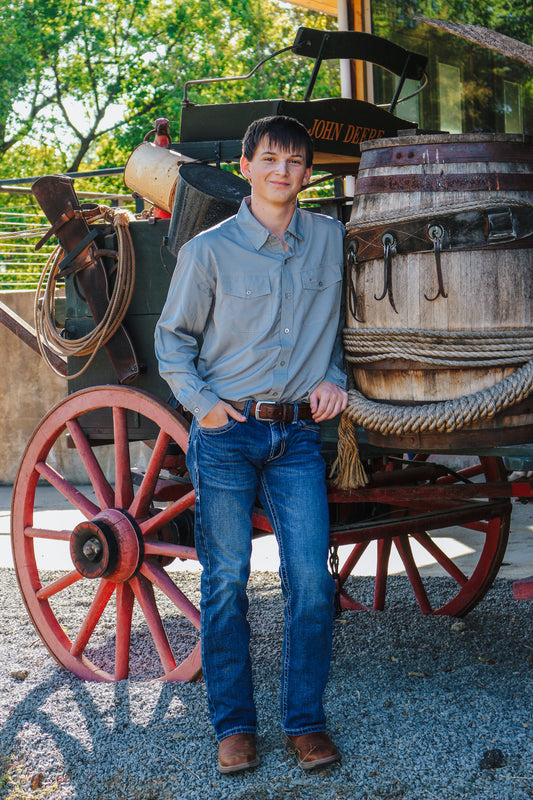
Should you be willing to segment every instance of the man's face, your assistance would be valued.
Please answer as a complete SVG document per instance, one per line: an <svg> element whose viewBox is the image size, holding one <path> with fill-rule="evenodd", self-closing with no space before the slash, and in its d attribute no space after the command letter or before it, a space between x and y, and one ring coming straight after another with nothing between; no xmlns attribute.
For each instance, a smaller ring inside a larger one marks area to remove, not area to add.
<svg viewBox="0 0 533 800"><path fill-rule="evenodd" d="M297 196L302 187L307 184L311 176L312 168L306 166L304 149L283 150L263 136L260 141L251 160L243 156L240 163L242 173L250 182L252 186L252 197L265 203L284 206L294 204Z"/></svg>

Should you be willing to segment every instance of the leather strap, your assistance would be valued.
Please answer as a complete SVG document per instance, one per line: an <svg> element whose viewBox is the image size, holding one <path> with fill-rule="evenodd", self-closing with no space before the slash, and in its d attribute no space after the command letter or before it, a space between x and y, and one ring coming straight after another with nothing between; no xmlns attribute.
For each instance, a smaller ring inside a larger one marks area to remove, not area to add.
<svg viewBox="0 0 533 800"><path fill-rule="evenodd" d="M531 248L533 244L533 206L494 205L489 207L457 212L451 211L439 214L438 210L426 218L400 221L391 220L384 224L371 227L357 227L357 223L348 225L346 245L347 260L364 261L384 257L385 238L390 236L395 255L434 251L435 232L439 233L441 251L469 250L481 248L490 250L499 249Z"/></svg>
<svg viewBox="0 0 533 800"><path fill-rule="evenodd" d="M442 192L509 191L524 192L533 190L533 175L526 173L498 173L461 174L417 174L366 176L361 175L357 178L354 196L388 192Z"/></svg>
<svg viewBox="0 0 533 800"><path fill-rule="evenodd" d="M299 419L312 420L311 408L309 403L275 403L268 401L252 401L249 414L256 419L264 421L291 422ZM230 403L237 410L241 412L245 409L245 402L225 401Z"/></svg>

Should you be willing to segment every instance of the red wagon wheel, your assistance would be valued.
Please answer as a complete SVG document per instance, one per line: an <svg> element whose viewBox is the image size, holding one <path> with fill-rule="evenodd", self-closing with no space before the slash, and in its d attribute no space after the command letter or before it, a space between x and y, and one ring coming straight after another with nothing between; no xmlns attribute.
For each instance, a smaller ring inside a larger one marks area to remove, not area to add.
<svg viewBox="0 0 533 800"><path fill-rule="evenodd" d="M473 464L453 472L428 461L428 455L420 455L400 470L392 470L389 481L363 491L371 501L387 495L386 506L379 502L373 507L373 517L362 521L352 534L351 541L356 542L339 572L341 589L341 605L348 609L362 609L368 607L347 592L346 582L372 541L376 541L375 579L372 606L376 611L385 609L392 552L397 551L402 569L411 585L420 610L425 614L464 616L481 600L494 581L504 556L510 527L511 505L506 497L491 499L489 486L485 492L483 484L506 482L506 472L501 458L489 457L476 458ZM476 561L468 570L461 565L461 559L454 560L442 543L443 537L448 540L454 537L472 545ZM432 563L432 578L438 567L443 580L428 581L423 567L417 565L416 550L419 562ZM332 534L332 541L342 545L344 540L342 531Z"/></svg>
<svg viewBox="0 0 533 800"><path fill-rule="evenodd" d="M177 446L177 461L184 464L188 424L172 409L145 392L124 387L106 386L80 391L56 405L36 429L24 453L14 487L12 506L12 543L16 573L27 610L44 643L59 664L85 680L118 681L147 669L165 680L192 680L200 675L200 612L170 576L167 566L177 558L196 558L194 548L181 542L180 531L191 524L194 493L183 467L182 476L174 479L171 503L157 502L162 477L173 478L166 470L170 451ZM61 512L42 524L34 519L39 506L39 489L43 484L57 488L62 505L67 505L68 525L62 525ZM84 430L84 417L104 409L111 422L110 445L97 447ZM129 441L128 425L136 427L140 419L148 420L155 433L151 448ZM56 442L67 434L70 438L69 469L59 468ZM139 486L134 485L136 449L144 449L143 458L146 463ZM64 572L50 574L50 560L58 552ZM48 547L47 567L40 565ZM112 467L104 465L104 455Z"/></svg>

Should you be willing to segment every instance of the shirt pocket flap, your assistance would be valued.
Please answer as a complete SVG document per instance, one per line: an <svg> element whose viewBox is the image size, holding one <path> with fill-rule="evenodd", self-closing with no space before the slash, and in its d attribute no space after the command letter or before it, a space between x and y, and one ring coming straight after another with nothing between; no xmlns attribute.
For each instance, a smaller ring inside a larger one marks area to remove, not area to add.
<svg viewBox="0 0 533 800"><path fill-rule="evenodd" d="M323 265L317 268L302 270L301 275L302 285L304 289L319 291L341 281L343 277L342 269L342 265Z"/></svg>
<svg viewBox="0 0 533 800"><path fill-rule="evenodd" d="M226 294L242 298L254 298L271 294L271 286L269 274L262 274L260 275L251 275L247 276L239 275L224 275L221 281L222 287L222 291Z"/></svg>

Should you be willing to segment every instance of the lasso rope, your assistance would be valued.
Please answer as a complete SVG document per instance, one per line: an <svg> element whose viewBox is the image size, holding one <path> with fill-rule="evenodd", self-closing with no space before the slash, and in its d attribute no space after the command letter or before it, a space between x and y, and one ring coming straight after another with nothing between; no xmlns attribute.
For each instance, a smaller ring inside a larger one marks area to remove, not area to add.
<svg viewBox="0 0 533 800"><path fill-rule="evenodd" d="M69 379L77 378L86 371L98 351L118 330L124 318L130 303L135 281L135 256L129 228L130 216L127 212L102 206L98 217L91 216L91 224L101 219L111 222L115 228L118 242L118 257L116 274L110 301L102 319L91 332L77 339L69 340L62 337L56 327L54 319L54 304L57 281L60 277L59 264L63 256L62 247L56 247L50 256L42 272L35 295L34 308L35 326L40 353L50 368L61 377ZM46 352L45 346L63 358L88 355L89 359L77 373L66 376L53 366Z"/></svg>

